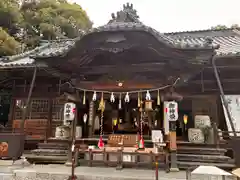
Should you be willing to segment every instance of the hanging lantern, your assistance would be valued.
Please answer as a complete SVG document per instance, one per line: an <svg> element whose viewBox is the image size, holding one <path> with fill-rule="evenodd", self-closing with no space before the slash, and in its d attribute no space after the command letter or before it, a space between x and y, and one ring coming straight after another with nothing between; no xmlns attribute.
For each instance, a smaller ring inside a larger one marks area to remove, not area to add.
<svg viewBox="0 0 240 180"><path fill-rule="evenodd" d="M158 89L157 94L157 105L160 105L161 102L160 97L160 93Z"/></svg>
<svg viewBox="0 0 240 180"><path fill-rule="evenodd" d="M130 102L129 93L127 92L125 96L125 99L124 99L126 103L129 103Z"/></svg>
<svg viewBox="0 0 240 180"><path fill-rule="evenodd" d="M92 98L93 101L96 101L97 97L97 94L95 90Z"/></svg>
<svg viewBox="0 0 240 180"><path fill-rule="evenodd" d="M117 124L117 119L113 119L113 126L116 126Z"/></svg>
<svg viewBox="0 0 240 180"><path fill-rule="evenodd" d="M152 107L152 102L154 101L150 100L146 100L145 103L145 109L146 111L150 111L153 110Z"/></svg>
<svg viewBox="0 0 240 180"><path fill-rule="evenodd" d="M121 94L120 92L119 99L119 109L123 108L122 107L122 103Z"/></svg>
<svg viewBox="0 0 240 180"><path fill-rule="evenodd" d="M110 100L110 102L114 103L115 102L115 98L113 93L111 93Z"/></svg>
<svg viewBox="0 0 240 180"><path fill-rule="evenodd" d="M83 121L86 125L87 120L87 116L88 117L86 113L85 113L83 117Z"/></svg>
<svg viewBox="0 0 240 180"><path fill-rule="evenodd" d="M83 98L83 105L87 104L86 103L86 91L84 91Z"/></svg>
<svg viewBox="0 0 240 180"><path fill-rule="evenodd" d="M186 115L183 116L183 121L185 125L188 123L188 116Z"/></svg>
<svg viewBox="0 0 240 180"><path fill-rule="evenodd" d="M147 91L146 96L146 100L151 100L151 96L149 92L150 91Z"/></svg>

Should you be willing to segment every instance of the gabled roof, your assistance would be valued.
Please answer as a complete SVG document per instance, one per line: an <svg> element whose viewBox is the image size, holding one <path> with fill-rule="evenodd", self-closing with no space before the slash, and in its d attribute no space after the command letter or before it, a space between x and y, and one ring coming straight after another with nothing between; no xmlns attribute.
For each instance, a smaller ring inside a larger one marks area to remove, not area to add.
<svg viewBox="0 0 240 180"><path fill-rule="evenodd" d="M64 40L52 41L51 43L47 42L46 42L42 45L30 51L25 52L17 55L5 57L0 58L0 68L8 69L9 68L19 68L32 67L36 65L38 66L39 67L47 67L47 65L43 63L36 62L36 64L35 65L35 61L33 57L38 56L44 56L47 54L50 56L61 52L61 53L74 46L75 41L71 39L69 40Z"/></svg>
<svg viewBox="0 0 240 180"><path fill-rule="evenodd" d="M240 56L240 29L225 29L223 30L210 30L196 31L178 32L166 33L163 35L180 43L187 44L204 44L206 37L212 38L214 45L220 45L220 48L216 50L219 57L230 56ZM34 63L34 56L48 57L55 56L66 53L75 45L79 38L74 39L58 40L47 43L30 51L20 54L8 57L0 58L0 68L31 67ZM47 66L44 64L38 64L38 66Z"/></svg>
<svg viewBox="0 0 240 180"><path fill-rule="evenodd" d="M213 45L220 45L220 48L216 50L218 56L222 57L223 56L239 56L240 54L240 30L235 28L228 28L230 29L216 30L211 30L193 31L179 32L165 33L165 35L180 42L187 43L202 43L206 40L204 38L208 37L212 39L213 41Z"/></svg>

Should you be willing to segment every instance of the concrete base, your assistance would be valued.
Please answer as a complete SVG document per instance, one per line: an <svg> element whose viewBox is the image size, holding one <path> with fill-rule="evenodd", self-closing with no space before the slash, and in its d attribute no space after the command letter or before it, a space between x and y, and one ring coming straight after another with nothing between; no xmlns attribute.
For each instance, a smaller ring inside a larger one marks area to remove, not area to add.
<svg viewBox="0 0 240 180"><path fill-rule="evenodd" d="M173 172L179 172L179 168L170 168L170 170L168 171Z"/></svg>
<svg viewBox="0 0 240 180"><path fill-rule="evenodd" d="M0 166L9 166L13 164L14 163L13 160L0 160Z"/></svg>
<svg viewBox="0 0 240 180"><path fill-rule="evenodd" d="M179 170L177 163L177 156L176 151L174 151L170 153L171 162L170 167L170 172L178 172Z"/></svg>
<svg viewBox="0 0 240 180"><path fill-rule="evenodd" d="M72 166L72 162L71 161L67 161L65 164L65 166L70 167Z"/></svg>

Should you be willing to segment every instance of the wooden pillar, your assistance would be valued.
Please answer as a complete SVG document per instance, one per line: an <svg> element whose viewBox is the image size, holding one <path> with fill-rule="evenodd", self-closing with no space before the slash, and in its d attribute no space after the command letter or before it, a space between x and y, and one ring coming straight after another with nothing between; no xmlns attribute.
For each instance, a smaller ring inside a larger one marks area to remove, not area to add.
<svg viewBox="0 0 240 180"><path fill-rule="evenodd" d="M47 136L45 141L48 141L46 140L52 136L52 119L53 105L53 99L49 99L48 115L47 132Z"/></svg>
<svg viewBox="0 0 240 180"><path fill-rule="evenodd" d="M170 171L179 171L177 163L177 149L176 132L176 122L174 121L170 121L169 124L169 144L170 156L171 160Z"/></svg>
<svg viewBox="0 0 240 180"><path fill-rule="evenodd" d="M166 110L165 112L166 107L168 109L167 111L169 111L172 109L169 109L168 104L167 102L164 102L164 124L165 134L166 134L169 141L169 150L171 162L170 165L170 171L176 172L174 171L179 171L177 163L177 148L176 131L176 121L170 121L169 116L168 116Z"/></svg>
<svg viewBox="0 0 240 180"><path fill-rule="evenodd" d="M72 158L73 156L72 147L75 146L76 136L76 129L78 117L78 108L76 108L75 112L75 116L73 122L72 120L71 129L71 137L69 139L68 155L67 158L68 156L68 158L65 164L67 166L72 166ZM78 97L78 92L76 92L76 96L74 97ZM76 105L77 103L76 98L75 101L73 101Z"/></svg>
<svg viewBox="0 0 240 180"><path fill-rule="evenodd" d="M32 79L28 95L26 104L24 110L23 108L23 113L22 120L20 124L20 128L22 132L24 132L24 128L25 122L29 108L29 106L31 99L33 88L35 83L37 70L37 66L35 66Z"/></svg>

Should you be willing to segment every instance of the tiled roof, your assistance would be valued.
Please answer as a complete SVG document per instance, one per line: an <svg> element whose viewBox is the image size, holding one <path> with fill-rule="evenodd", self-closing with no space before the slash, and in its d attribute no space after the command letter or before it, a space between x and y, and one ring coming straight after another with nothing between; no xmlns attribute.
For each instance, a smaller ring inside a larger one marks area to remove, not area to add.
<svg viewBox="0 0 240 180"><path fill-rule="evenodd" d="M25 52L17 55L6 57L4 57L0 58L0 68L16 68L27 67L31 67L35 66L35 62L34 58L31 57L36 56L45 56L46 54L51 55L66 51L66 49L68 49L74 45L74 40L60 40L62 41L57 41L49 43L45 43L45 44L30 51ZM47 65L42 63L36 62L36 65L40 67L47 67Z"/></svg>
<svg viewBox="0 0 240 180"><path fill-rule="evenodd" d="M223 30L211 30L195 31L181 32L165 33L165 35L180 42L191 43L202 43L205 41L204 38L208 37L212 39L213 41L213 45L220 45L220 48L216 50L218 56L239 56L240 54L240 31L237 29L225 29Z"/></svg>
<svg viewBox="0 0 240 180"><path fill-rule="evenodd" d="M192 45L201 44L197 47L202 47L208 38L213 40L213 45L215 46L220 45L220 48L216 50L218 56L222 57L223 56L240 56L240 31L237 29L226 29L222 30L212 30L196 31L180 32L166 33L160 38L165 40L169 42L177 42L178 45L183 44L187 45L192 44ZM17 55L4 58L0 58L0 68L26 67L32 67L36 61L31 57L50 57L54 56L61 55L68 52L80 39L80 36L79 38L67 40L60 40L45 44L33 50ZM128 28L129 30L134 27L143 28L147 28L147 32L153 31L154 33L158 33L151 28L144 26L137 25L133 23L121 23L115 22L113 26L117 26L118 23L118 28ZM94 32L100 31L105 30L111 31L113 24L109 24L92 31ZM41 64L37 63L38 66L42 66L46 67L46 64ZM161 36L159 33L157 36Z"/></svg>

